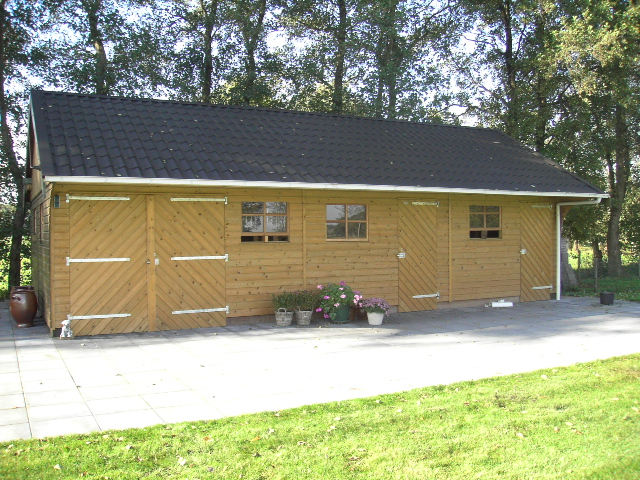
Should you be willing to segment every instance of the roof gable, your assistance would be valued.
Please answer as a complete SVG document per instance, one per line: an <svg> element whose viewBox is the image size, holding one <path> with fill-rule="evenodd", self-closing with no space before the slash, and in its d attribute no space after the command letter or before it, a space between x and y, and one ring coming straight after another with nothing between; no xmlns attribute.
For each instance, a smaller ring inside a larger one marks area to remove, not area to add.
<svg viewBox="0 0 640 480"><path fill-rule="evenodd" d="M294 185L376 186L381 189L408 188L424 190L458 190L516 192L526 194L556 194L603 195L602 191L497 130L256 108L38 91L33 91L31 108L32 121L38 141L42 172L46 179L66 178L167 179L179 181L240 182L264 182Z"/></svg>

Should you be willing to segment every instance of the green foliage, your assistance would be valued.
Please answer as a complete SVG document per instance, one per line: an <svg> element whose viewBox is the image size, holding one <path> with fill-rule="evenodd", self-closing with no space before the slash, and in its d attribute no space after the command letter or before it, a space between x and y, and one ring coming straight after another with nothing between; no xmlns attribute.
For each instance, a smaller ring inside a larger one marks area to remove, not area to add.
<svg viewBox="0 0 640 480"><path fill-rule="evenodd" d="M598 291L596 292L593 278L583 278L578 287L573 289L567 289L566 295L570 296L591 297L598 296L599 292L614 292L616 300L623 300L640 302L640 279L637 275L638 271L638 264L633 266L636 276L632 277L615 278L611 277L603 277L598 279Z"/></svg>
<svg viewBox="0 0 640 480"><path fill-rule="evenodd" d="M318 285L320 292L320 303L319 307L323 313L325 318L329 318L333 321L336 317L338 308L345 305L354 306L362 299L361 293L355 291L343 281L338 284L331 283L324 286Z"/></svg>
<svg viewBox="0 0 640 480"><path fill-rule="evenodd" d="M319 291L303 291L305 290L295 292L295 307L302 311L313 311L319 304L320 300L320 296Z"/></svg>
<svg viewBox="0 0 640 480"><path fill-rule="evenodd" d="M640 355L627 356L522 374L431 387L380 396L214 420L30 440L20 440L0 444L0 477L15 480L73 478L223 479L244 478L269 480L284 479L386 480L391 479L504 480L530 479L565 480L634 480L639 477L640 419L637 391L640 374Z"/></svg>
<svg viewBox="0 0 640 480"><path fill-rule="evenodd" d="M272 294L272 300L273 306L276 311L283 307L287 311L292 312L296 306L297 299L297 295L293 292L286 291L279 294Z"/></svg>

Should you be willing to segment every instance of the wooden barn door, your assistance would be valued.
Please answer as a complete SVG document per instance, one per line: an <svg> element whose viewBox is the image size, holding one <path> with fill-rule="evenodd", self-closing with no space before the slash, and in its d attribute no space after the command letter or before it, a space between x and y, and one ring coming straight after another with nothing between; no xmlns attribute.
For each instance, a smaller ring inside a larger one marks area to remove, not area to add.
<svg viewBox="0 0 640 480"><path fill-rule="evenodd" d="M199 197L193 198L158 196L155 200L155 274L157 325L158 330L194 328L226 325L225 285L226 263L224 248L224 199Z"/></svg>
<svg viewBox="0 0 640 480"><path fill-rule="evenodd" d="M69 195L70 221L70 255L67 259L70 276L70 317L75 335L90 335L144 331L148 330L147 302L146 297L147 270L146 259L146 224L145 201L143 196L123 196L105 197L86 195Z"/></svg>
<svg viewBox="0 0 640 480"><path fill-rule="evenodd" d="M521 225L521 301L528 301L549 300L551 291L555 291L553 285L553 263L554 211L552 204L523 204L520 211Z"/></svg>
<svg viewBox="0 0 640 480"><path fill-rule="evenodd" d="M399 312L427 310L437 308L437 271L436 248L436 215L437 203L428 201L400 200L398 206L399 244L400 248L399 259Z"/></svg>

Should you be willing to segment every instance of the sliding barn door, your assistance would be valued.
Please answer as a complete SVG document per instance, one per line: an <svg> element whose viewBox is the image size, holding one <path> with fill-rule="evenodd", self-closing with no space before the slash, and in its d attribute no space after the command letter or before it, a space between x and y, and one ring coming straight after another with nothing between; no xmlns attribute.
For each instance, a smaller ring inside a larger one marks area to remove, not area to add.
<svg viewBox="0 0 640 480"><path fill-rule="evenodd" d="M554 210L551 204L522 204L521 209L521 301L528 301L549 300L551 292L556 290L553 286L553 264L554 258L553 254L554 222Z"/></svg>
<svg viewBox="0 0 640 480"><path fill-rule="evenodd" d="M70 317L75 335L90 335L144 331L148 330L147 302L146 297L147 269L145 252L146 234L145 196L124 196L105 197L85 195L69 195L70 221L70 256L66 259L69 270L70 288Z"/></svg>
<svg viewBox="0 0 640 480"><path fill-rule="evenodd" d="M436 202L422 201L400 200L398 206L399 244L400 248L399 263L399 312L428 310L437 308L437 270L436 247Z"/></svg>
<svg viewBox="0 0 640 480"><path fill-rule="evenodd" d="M226 267L226 259L224 249L224 199L200 197L191 198L163 196L157 196L155 200L155 284L157 291L157 328L161 330L193 328L226 325L225 283Z"/></svg>

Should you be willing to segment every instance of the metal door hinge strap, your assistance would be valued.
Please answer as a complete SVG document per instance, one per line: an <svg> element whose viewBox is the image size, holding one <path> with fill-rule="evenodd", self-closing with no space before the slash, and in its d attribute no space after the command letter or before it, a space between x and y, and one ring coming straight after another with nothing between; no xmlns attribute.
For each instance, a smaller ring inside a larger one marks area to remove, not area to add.
<svg viewBox="0 0 640 480"><path fill-rule="evenodd" d="M175 257L171 257L171 260L177 260L175 261L186 260L223 260L228 261L228 254L224 254L226 255L218 256L193 256Z"/></svg>
<svg viewBox="0 0 640 480"><path fill-rule="evenodd" d="M438 292L434 294L419 295L415 295L412 297L418 299L423 298L440 298L440 296L439 292Z"/></svg>
<svg viewBox="0 0 640 480"><path fill-rule="evenodd" d="M108 201L126 201L130 200L130 197L109 197L87 196L82 196L72 195L66 194L66 200L67 204L70 200L85 200Z"/></svg>
<svg viewBox="0 0 640 480"><path fill-rule="evenodd" d="M202 309L188 310L176 311L172 311L172 314L192 314L199 313L220 312L224 312L229 313L229 307L227 306L223 308Z"/></svg>
<svg viewBox="0 0 640 480"><path fill-rule="evenodd" d="M171 201L176 202L224 202L225 206L228 202L228 197L218 198L214 198L198 197L192 198L180 197L170 198Z"/></svg>
<svg viewBox="0 0 640 480"><path fill-rule="evenodd" d="M533 290L553 289L553 285L548 285L550 286L542 286L532 287Z"/></svg>
<svg viewBox="0 0 640 480"><path fill-rule="evenodd" d="M439 202L437 201L435 202L411 202L412 205L427 206L432 205L430 206L435 206L439 207Z"/></svg>
<svg viewBox="0 0 640 480"><path fill-rule="evenodd" d="M67 319L69 320L73 320L96 319L119 318L131 317L131 314L107 314L105 315L93 315L77 316L67 315Z"/></svg>
<svg viewBox="0 0 640 480"><path fill-rule="evenodd" d="M93 263L114 262L126 262L130 261L130 258L74 258L66 257L66 265L68 266L72 263Z"/></svg>

